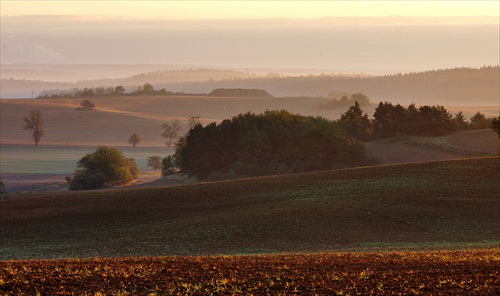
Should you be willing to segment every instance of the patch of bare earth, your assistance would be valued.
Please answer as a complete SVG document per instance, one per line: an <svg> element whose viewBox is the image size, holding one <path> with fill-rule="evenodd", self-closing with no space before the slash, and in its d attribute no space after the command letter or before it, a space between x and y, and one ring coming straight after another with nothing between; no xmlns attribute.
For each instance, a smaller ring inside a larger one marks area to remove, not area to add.
<svg viewBox="0 0 500 296"><path fill-rule="evenodd" d="M374 157L380 159L385 163L390 164L429 161L445 160L465 158L474 156L493 155L497 154L499 150L499 140L496 133L491 130L476 130L458 133L442 137L409 137L393 138L370 142L365 145L367 156Z"/></svg>
<svg viewBox="0 0 500 296"><path fill-rule="evenodd" d="M497 135L493 130L485 130L471 131L452 135L448 138L448 142L453 145L477 151L485 152L494 154L499 152L500 140Z"/></svg>

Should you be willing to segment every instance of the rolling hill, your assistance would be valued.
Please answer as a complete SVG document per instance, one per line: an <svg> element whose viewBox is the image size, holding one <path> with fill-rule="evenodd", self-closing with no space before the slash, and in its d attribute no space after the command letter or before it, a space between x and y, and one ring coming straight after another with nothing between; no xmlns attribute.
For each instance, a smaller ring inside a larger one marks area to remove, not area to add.
<svg viewBox="0 0 500 296"><path fill-rule="evenodd" d="M271 252L306 252L373 247L383 248L437 246L498 245L500 212L499 157L480 158L348 169L166 187L71 193L65 192L7 197L1 200L0 215L1 230L0 259L88 257L223 254Z"/></svg>
<svg viewBox="0 0 500 296"><path fill-rule="evenodd" d="M191 116L199 115L202 123L206 124L232 117L236 115L250 111L259 113L269 109L287 109L292 112L310 115L339 116L338 112L314 110L317 105L327 99L315 98L245 98L223 97L189 96L139 96L135 97L126 96L122 97L94 98L89 99L96 105L96 110L90 111L76 111L83 99L36 99L32 100L14 99L5 99L0 101L1 113L0 123L2 127L0 134L0 144L33 144L31 134L22 130L23 118L33 109L39 109L43 114L45 122L45 135L39 145L100 145L127 146L129 136L133 133L137 133L143 141L140 145L145 147L164 146L164 140L161 136L161 124L178 119L185 132L187 128L188 120Z"/></svg>
<svg viewBox="0 0 500 296"><path fill-rule="evenodd" d="M326 103L330 99L318 97L283 97L265 98L190 96L126 96L122 97L98 97L89 99L96 105L96 110L87 112L75 110L85 98L32 99L0 99L0 144L33 144L30 133L22 131L23 119L32 109L39 109L44 115L46 133L39 145L97 145L128 146L127 140L132 133L137 133L142 139L141 147L157 147L164 146L164 140L161 136L161 123L179 120L184 132L187 128L188 120L191 116L199 115L203 124L218 122L249 111L259 113L268 110L279 110L283 109L304 115L321 116L330 119L338 119L345 110L323 110L316 108L322 103ZM455 107L450 108L450 112L456 113L462 110L469 119L472 114L479 111L489 117L498 115L498 107ZM375 105L363 108L370 116L374 113Z"/></svg>

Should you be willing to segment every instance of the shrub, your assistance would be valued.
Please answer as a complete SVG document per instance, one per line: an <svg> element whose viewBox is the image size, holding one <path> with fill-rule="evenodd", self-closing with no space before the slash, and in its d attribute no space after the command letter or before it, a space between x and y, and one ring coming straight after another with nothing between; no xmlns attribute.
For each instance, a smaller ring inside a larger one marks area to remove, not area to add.
<svg viewBox="0 0 500 296"><path fill-rule="evenodd" d="M105 176L99 173L95 174L90 173L86 172L88 173L82 173L75 175L75 177L71 179L71 181L69 184L69 190L86 190L97 189L102 188L105 183Z"/></svg>
<svg viewBox="0 0 500 296"><path fill-rule="evenodd" d="M101 187L106 184L111 185L123 184L136 178L139 172L139 171L134 160L125 158L122 152L118 149L105 146L99 146L95 152L89 153L80 159L77 164L78 172L70 183L70 190L96 189Z"/></svg>

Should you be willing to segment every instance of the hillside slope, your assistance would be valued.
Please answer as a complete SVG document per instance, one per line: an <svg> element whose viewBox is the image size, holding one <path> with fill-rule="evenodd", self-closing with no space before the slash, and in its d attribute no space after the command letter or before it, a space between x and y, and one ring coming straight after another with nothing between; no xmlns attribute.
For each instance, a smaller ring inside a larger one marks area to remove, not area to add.
<svg viewBox="0 0 500 296"><path fill-rule="evenodd" d="M131 97L123 97L93 98L89 99L97 106L95 111L76 111L83 99L40 99L30 100L16 99L0 100L0 122L1 126L0 135L0 144L33 144L30 133L22 130L24 117L33 109L39 109L43 114L45 122L45 134L39 145L102 145L127 146L129 136L133 133L137 133L142 139L141 147L155 146L164 146L164 140L161 136L161 123L179 120L184 132L187 128L188 120L191 116L199 115L204 124L222 120L250 111L258 113L270 109L286 109L293 112L309 115L339 116L338 112L324 111L314 111L315 106L327 99L312 98L227 98L198 96L190 97L141 96Z"/></svg>
<svg viewBox="0 0 500 296"><path fill-rule="evenodd" d="M500 236L500 211L499 157L482 158L349 169L168 187L73 193L56 193L27 196L11 196L1 201L0 214L1 231L0 252L1 258L113 257L128 256L218 254L268 252L305 252L384 244L473 243L498 240Z"/></svg>

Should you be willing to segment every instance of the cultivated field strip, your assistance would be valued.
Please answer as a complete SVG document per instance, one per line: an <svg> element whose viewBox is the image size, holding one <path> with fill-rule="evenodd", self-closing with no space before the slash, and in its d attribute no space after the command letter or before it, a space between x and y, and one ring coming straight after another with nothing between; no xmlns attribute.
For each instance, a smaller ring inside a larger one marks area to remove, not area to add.
<svg viewBox="0 0 500 296"><path fill-rule="evenodd" d="M175 257L153 257L106 259L30 260L24 261L0 261L0 295L275 295L498 295L500 291L500 249L478 251L404 252L372 253L330 253L245 256Z"/></svg>

